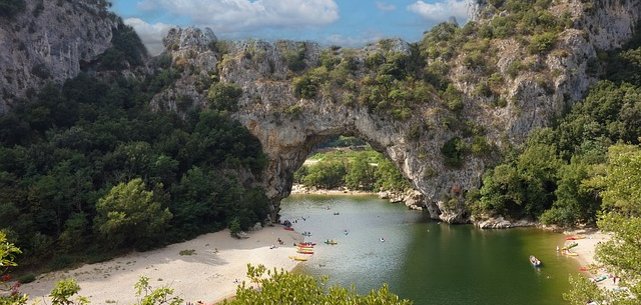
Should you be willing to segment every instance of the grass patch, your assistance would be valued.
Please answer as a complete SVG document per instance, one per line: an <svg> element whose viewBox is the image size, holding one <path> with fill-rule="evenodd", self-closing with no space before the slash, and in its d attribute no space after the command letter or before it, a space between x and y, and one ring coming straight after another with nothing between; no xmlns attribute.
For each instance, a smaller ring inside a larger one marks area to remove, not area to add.
<svg viewBox="0 0 641 305"><path fill-rule="evenodd" d="M194 249L187 249L189 250L185 249L187 250L181 250L179 253L179 255L184 256L195 255L196 250Z"/></svg>

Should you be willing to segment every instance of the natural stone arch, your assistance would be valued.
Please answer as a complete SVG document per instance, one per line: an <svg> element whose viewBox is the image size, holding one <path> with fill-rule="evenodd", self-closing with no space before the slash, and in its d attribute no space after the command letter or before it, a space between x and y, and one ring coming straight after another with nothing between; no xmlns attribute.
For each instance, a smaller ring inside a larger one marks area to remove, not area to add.
<svg viewBox="0 0 641 305"><path fill-rule="evenodd" d="M416 121L398 122L373 114L366 109L356 106L347 106L326 101L292 100L288 107L295 107L300 110L295 114L287 114L272 110L268 107L259 107L255 104L246 105L235 117L259 139L268 158L269 163L264 173L264 185L268 196L273 202L273 215L277 214L280 200L288 196L291 190L294 172L301 167L307 157L315 146L336 135L348 135L355 136L367 142L377 151L381 152L395 164L403 175L410 181L413 187L425 196L423 204L432 218L456 222L467 221L466 210L460 206L452 206L446 207L440 199L445 194L461 196L460 188L468 189L478 184L484 164L481 160L470 158L466 163L465 170L449 169L444 166L440 150L443 141L421 142L408 139L408 131Z"/></svg>
<svg viewBox="0 0 641 305"><path fill-rule="evenodd" d="M321 49L319 45L307 42L280 41L273 43L258 41L224 42L225 53L220 53L215 36L194 28L172 31L164 41L176 67L184 70L175 85L156 95L152 102L153 107L182 111L178 100L191 100L196 107L207 107L207 91L196 85L204 78L215 78L218 82L234 84L242 89L242 95L232 116L244 125L261 143L269 162L259 181L272 203L272 220L276 220L281 198L287 197L291 190L294 173L302 164L315 145L334 135L351 135L361 138L392 161L417 191L424 195L423 205L432 218L453 222L469 222L462 198L463 191L479 186L485 163L483 156L466 155L462 166L455 168L445 166L441 149L446 142L459 135L460 131L447 127L454 116L435 95L430 102L414 104L413 114L402 120L394 119L387 113L378 112L354 102L341 102L338 97L345 93L320 90L314 99L306 99L295 96L291 81L306 71L293 72L286 62L287 53L304 51L304 63L309 69L318 65ZM373 46L355 52L359 68L354 74L367 73L364 64L364 57L380 51ZM408 43L398 40L389 42L393 51L410 54ZM472 104L465 112L470 118L487 115L486 111ZM447 197L458 199L446 205ZM498 141L495 136L490 141Z"/></svg>

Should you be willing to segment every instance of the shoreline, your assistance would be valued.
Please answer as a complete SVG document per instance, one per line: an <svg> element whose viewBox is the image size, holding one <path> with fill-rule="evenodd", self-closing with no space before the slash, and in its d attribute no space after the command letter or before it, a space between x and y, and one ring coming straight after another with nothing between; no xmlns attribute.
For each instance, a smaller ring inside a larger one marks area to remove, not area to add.
<svg viewBox="0 0 641 305"><path fill-rule="evenodd" d="M268 226L256 231L249 232L247 240L232 238L228 230L205 234L191 240L166 246L162 248L145 252L135 252L104 262L93 264L87 264L75 269L51 272L39 275L35 281L21 286L20 291L29 295L31 304L51 304L48 295L57 281L68 278L75 278L81 288L79 295L85 296L94 304L107 304L111 303L126 304L134 303L139 299L135 296L134 285L141 276L147 276L153 289L167 287L174 289L174 295L195 304L199 301L209 304L216 304L235 295L238 283L246 280L247 264L264 265L269 269L275 268L290 271L300 263L289 258L297 253L293 244L303 240L303 236L296 232L284 230L282 226L276 225L272 227ZM192 255L179 254L186 250L195 250ZM278 245L278 237L284 241L283 245ZM278 247L272 249L272 244Z"/></svg>
<svg viewBox="0 0 641 305"><path fill-rule="evenodd" d="M599 230L594 229L590 230L576 230L563 232L567 237L574 236L578 237L581 239L571 240L565 240L565 246L576 242L578 246L572 247L571 252L576 253L576 256L570 256L577 260L582 268L586 268L586 270L580 269L581 274L592 279L602 275L607 275L606 279L597 283L598 287L609 290L615 290L618 286L618 282L616 285L612 279L613 275L609 273L601 265L596 258L596 253L595 253L597 245L610 239L611 235L605 233Z"/></svg>
<svg viewBox="0 0 641 305"><path fill-rule="evenodd" d="M354 190L342 189L310 189L300 184L293 184L291 190L290 195L302 195L300 194L308 195L306 194L313 195L355 195L360 196L369 195L378 196L378 193L374 192Z"/></svg>

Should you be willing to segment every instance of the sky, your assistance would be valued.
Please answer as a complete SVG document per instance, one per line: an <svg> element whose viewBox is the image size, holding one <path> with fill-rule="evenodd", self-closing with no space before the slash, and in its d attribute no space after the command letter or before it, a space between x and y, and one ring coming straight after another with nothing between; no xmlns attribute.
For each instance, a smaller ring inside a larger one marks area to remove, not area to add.
<svg viewBox="0 0 641 305"><path fill-rule="evenodd" d="M162 38L170 28L178 26L182 27L195 26L203 28L209 26L220 39L261 39L273 41L278 39L307 40L316 41L324 45L338 45L346 47L358 47L379 39L398 37L410 42L418 41L424 32L439 22L447 21L453 17L461 24L467 21L470 10L469 0L289 0L112 0L113 5L112 10L123 18L125 23L134 27L152 54L158 54L162 49Z"/></svg>

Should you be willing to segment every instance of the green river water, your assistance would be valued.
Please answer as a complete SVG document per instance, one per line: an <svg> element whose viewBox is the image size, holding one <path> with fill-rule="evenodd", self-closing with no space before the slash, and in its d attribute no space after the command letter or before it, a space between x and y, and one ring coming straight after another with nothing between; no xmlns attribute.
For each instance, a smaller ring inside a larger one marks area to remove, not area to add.
<svg viewBox="0 0 641 305"><path fill-rule="evenodd" d="M551 305L564 304L561 294L569 289L568 278L570 274L578 274L578 264L574 259L561 256L556 253L555 248L563 243L563 235L533 229L481 230L469 225L449 225L425 219L421 212L407 210L403 204L391 204L374 196L293 195L282 202L281 220L298 220L293 225L297 232L309 231L313 235L305 239L317 242L314 256L307 262L301 263L295 271L317 276L328 275L331 283L354 287L363 294L388 282L390 290L404 298L410 299L417 305L469 305L473 304L512 305ZM530 254L537 256L543 263L542 268L535 268L527 261ZM334 246L322 244L325 239L334 239L339 243Z"/></svg>

